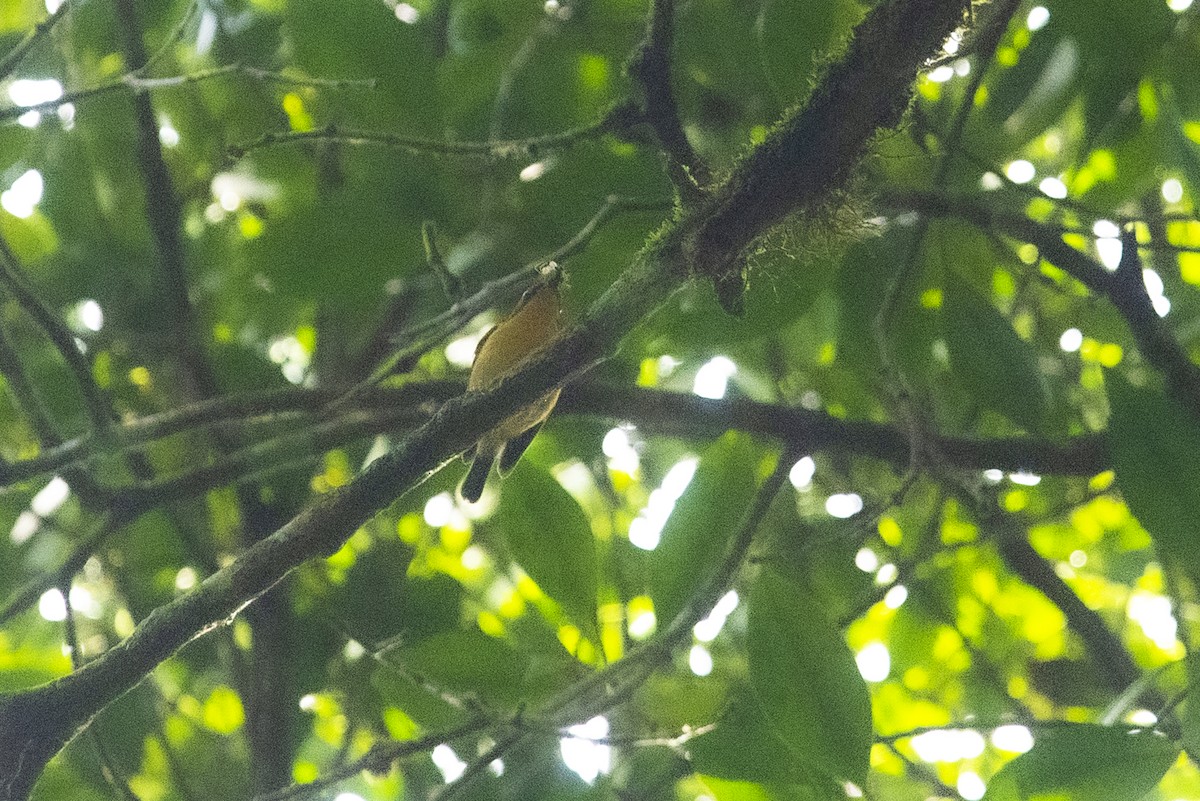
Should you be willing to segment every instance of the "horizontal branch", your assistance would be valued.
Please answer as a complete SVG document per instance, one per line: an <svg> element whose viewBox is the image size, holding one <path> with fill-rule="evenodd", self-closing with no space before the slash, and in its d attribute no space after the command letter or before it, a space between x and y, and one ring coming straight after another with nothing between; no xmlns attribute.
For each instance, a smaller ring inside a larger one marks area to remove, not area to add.
<svg viewBox="0 0 1200 801"><path fill-rule="evenodd" d="M372 131L344 128L331 124L315 130L268 133L255 141L228 147L231 158L240 158L253 151L269 147L316 141L328 141L354 145L374 145L417 153L451 156L474 156L500 160L523 157L535 158L542 154L568 148L582 141L628 130L642 120L636 104L626 101L613 106L597 121L556 133L519 139L480 141L449 141L410 136L383 131Z"/></svg>
<svg viewBox="0 0 1200 801"><path fill-rule="evenodd" d="M559 412L601 414L632 423L655 433L688 436L715 434L734 429L801 446L809 453L832 451L876 458L906 467L911 456L908 432L894 425L836 418L825 413L738 398L711 400L692 395L640 388L619 388L590 382L566 388L558 404ZM1029 471L1037 474L1091 476L1109 469L1109 458L1102 435L1085 435L1059 443L1027 437L985 439L932 435L931 442L947 465L970 470L1000 469L1008 472Z"/></svg>
<svg viewBox="0 0 1200 801"><path fill-rule="evenodd" d="M32 459L0 465L0 487L70 468L100 457L121 454L161 438L218 425L245 425L253 421L283 419L295 412L297 428L228 455L220 466L207 466L173 477L111 490L181 498L173 488L190 483L197 495L221 485L217 480L237 480L243 471L274 465L281 453L313 459L324 449L344 446L358 437L393 430L397 424L423 422L438 404L464 391L463 381L431 380L390 387L376 387L361 391L343 414L315 425L319 411L342 398L336 390L293 387L218 398L113 426L106 438L80 438L49 449ZM737 398L713 400L676 392L583 382L565 388L557 407L557 414L599 415L634 424L653 434L693 437L718 435L727 430L738 430L805 447L808 453L828 451L872 457L903 467L911 455L906 433L895 425L837 418L821 412ZM1060 443L1028 437L978 439L935 434L932 441L948 465L969 470L999 469L1009 472L1027 471L1045 475L1092 476L1111 467L1102 434L1079 436Z"/></svg>
<svg viewBox="0 0 1200 801"><path fill-rule="evenodd" d="M295 76L238 63L214 67L183 75L154 78L141 76L141 70L124 74L109 82L95 86L70 91L55 99L29 105L0 107L0 123L10 122L29 112L44 112L53 111L67 104L74 104L117 92L141 93L146 91L180 87L222 77L239 75L260 81L319 88L374 88L375 82L371 79L346 79L340 80Z"/></svg>

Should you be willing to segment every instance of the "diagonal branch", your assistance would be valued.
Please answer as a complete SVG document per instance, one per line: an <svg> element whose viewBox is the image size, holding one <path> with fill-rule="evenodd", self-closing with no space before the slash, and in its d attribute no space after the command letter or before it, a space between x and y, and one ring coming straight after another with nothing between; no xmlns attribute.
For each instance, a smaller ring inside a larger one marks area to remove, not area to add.
<svg viewBox="0 0 1200 801"><path fill-rule="evenodd" d="M784 120L750 156L743 160L706 206L703 221L689 238L686 250L696 270L717 280L734 269L745 248L759 235L795 211L815 211L843 186L878 130L896 126L910 103L915 73L963 19L962 0L895 0L876 5L857 29L846 56L831 67L803 108Z"/></svg>
<svg viewBox="0 0 1200 801"><path fill-rule="evenodd" d="M93 377L90 360L80 349L73 334L62 322L40 299L28 284L17 263L15 255L4 240L0 240L0 286L11 294L24 311L34 320L54 346L67 365L83 398L88 415L94 428L101 431L111 423L112 409Z"/></svg>
<svg viewBox="0 0 1200 801"><path fill-rule="evenodd" d="M64 18L72 4L69 0L64 0L55 12L37 24L34 29L27 34L25 38L0 59L0 81L8 77L37 43L47 36L57 23Z"/></svg>

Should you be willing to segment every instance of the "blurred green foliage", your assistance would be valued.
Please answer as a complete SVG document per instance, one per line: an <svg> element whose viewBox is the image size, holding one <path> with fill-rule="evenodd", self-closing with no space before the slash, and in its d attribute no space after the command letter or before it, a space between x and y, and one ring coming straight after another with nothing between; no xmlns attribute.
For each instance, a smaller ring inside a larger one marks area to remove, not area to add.
<svg viewBox="0 0 1200 801"><path fill-rule="evenodd" d="M1200 712L1195 665L1199 426L1115 307L1010 228L888 199L914 190L1044 227L1110 275L1122 226L1133 229L1158 323L1192 360L1200 358L1200 16L1187 0L992 0L921 76L903 128L883 133L832 208L783 225L750 254L744 318L725 316L707 285L688 285L633 331L615 357L582 379L595 393L634 386L815 410L830 420L886 423L912 437L922 459L890 465L834 437L806 449L807 431L783 432L804 457L762 519L744 568L715 610L693 609L781 451L779 442L701 419L631 406L621 414L553 416L514 474L470 508L453 495L464 469L455 461L396 501L329 558L312 561L231 624L194 642L106 710L46 768L35 798L246 799L262 789L265 753L301 788L384 745L460 731L320 792L342 800L427 798L465 767L457 798L673 799L1176 799L1200 797ZM421 247L421 224L433 220L446 263L470 293L565 245L612 196L640 201L610 217L564 265L573 314L600 295L672 212L673 186L647 130L590 138L527 159L463 157L328 137L230 153L268 133L353 129L442 141L490 141L555 133L596 121L613 103L637 94L624 65L643 35L647 4L638 0L138 0L150 70L130 77L113 2L70 0L70 9L0 82L0 234L29 287L86 351L95 381L122 423L194 404L150 214L172 200L146 182L131 78L184 78L146 87L177 203L194 332L224 395L271 388L341 389L365 377L412 329L451 306ZM255 509L277 528L403 437L410 422L328 441L310 417L273 411L173 433L120 456L118 439L88 440L90 458L52 480L53 473L7 482L0 494L0 595L6 604L79 552L111 489L221 463L232 449L298 431L285 461L251 465L218 489L171 497L82 553L76 569L5 619L0 635L0 692L31 688L71 672L71 656L90 661L128 637L136 623L237 557ZM679 4L672 69L685 132L720 176L817 82L873 3L855 0L712 0ZM7 287L0 291L0 455L8 468L91 430L78 378ZM1103 432L1108 470L1093 476L1069 462L1046 474L959 468L939 460L934 435L1058 448ZM444 338L394 385L460 379L490 312ZM17 46L48 13L41 0L0 2L0 55ZM54 81L74 102L24 110L28 81ZM652 649L679 613L702 620L671 652ZM1114 685L1112 643L1142 677L1131 694ZM1006 536L1030 542L1038 565L1014 561ZM1001 25L993 59L978 58L988 21Z"/></svg>

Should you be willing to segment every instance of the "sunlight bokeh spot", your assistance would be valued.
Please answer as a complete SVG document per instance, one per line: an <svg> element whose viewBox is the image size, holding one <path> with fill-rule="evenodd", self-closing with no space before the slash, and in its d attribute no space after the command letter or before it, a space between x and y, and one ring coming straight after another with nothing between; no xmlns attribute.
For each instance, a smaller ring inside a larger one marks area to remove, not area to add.
<svg viewBox="0 0 1200 801"><path fill-rule="evenodd" d="M560 750L564 764L589 784L593 784L600 774L606 774L612 769L612 746L595 741L605 739L609 733L609 723L606 717L596 716L584 723L570 727L567 732L573 736L560 739Z"/></svg>
<svg viewBox="0 0 1200 801"><path fill-rule="evenodd" d="M169 121L164 120L159 127L159 139L162 145L167 148L173 148L179 145L180 141L180 134Z"/></svg>
<svg viewBox="0 0 1200 801"><path fill-rule="evenodd" d="M954 77L954 69L948 65L941 65L932 70L927 76L929 80L935 83L943 83Z"/></svg>
<svg viewBox="0 0 1200 801"><path fill-rule="evenodd" d="M44 191L44 181L41 173L35 169L30 169L25 172L14 181L10 188L0 193L0 207L17 218L24 219L31 217L42 198Z"/></svg>
<svg viewBox="0 0 1200 801"><path fill-rule="evenodd" d="M611 471L622 473L631 476L637 473L640 465L639 455L631 440L631 434L635 429L631 426L619 426L608 431L602 441L602 451L608 459L608 466Z"/></svg>
<svg viewBox="0 0 1200 801"><path fill-rule="evenodd" d="M14 81L9 85L8 92L10 99L16 106L27 107L53 102L61 98L64 92L62 84L54 79L19 79Z"/></svg>
<svg viewBox="0 0 1200 801"><path fill-rule="evenodd" d="M982 754L986 746L984 739L979 732L969 729L953 730L938 729L921 733L911 738L910 745L921 761L929 763L946 762L956 762L966 759L974 759Z"/></svg>
<svg viewBox="0 0 1200 801"><path fill-rule="evenodd" d="M198 582L198 575L195 569L189 566L185 566L176 573L174 583L177 590L186 591L195 587Z"/></svg>
<svg viewBox="0 0 1200 801"><path fill-rule="evenodd" d="M1020 472L1010 473L1008 477L1010 481L1016 484L1024 486L1037 486L1041 481L1041 477L1032 473L1022 471Z"/></svg>
<svg viewBox="0 0 1200 801"><path fill-rule="evenodd" d="M1043 6L1036 6L1030 10L1027 16L1026 23L1027 28L1031 31L1036 31L1042 28L1048 23L1050 16L1049 10Z"/></svg>
<svg viewBox="0 0 1200 801"><path fill-rule="evenodd" d="M888 590L884 597L884 605L890 609L898 609L904 604L908 596L908 589L903 585L895 585Z"/></svg>
<svg viewBox="0 0 1200 801"><path fill-rule="evenodd" d="M423 509L423 517L427 525L433 528L441 528L450 522L454 509L454 500L449 492L442 492L428 499Z"/></svg>
<svg viewBox="0 0 1200 801"><path fill-rule="evenodd" d="M1081 347L1083 340L1082 332L1076 328L1069 328L1062 333L1059 340L1059 345L1061 350L1067 353L1077 352Z"/></svg>
<svg viewBox="0 0 1200 801"><path fill-rule="evenodd" d="M696 624L693 628L694 637L701 642L710 642L715 639L723 627L728 617L736 608L739 602L739 597L736 590L729 590L717 603L708 616Z"/></svg>
<svg viewBox="0 0 1200 801"><path fill-rule="evenodd" d="M724 397L727 391L728 380L736 373L737 368L735 362L724 356L716 356L704 364L697 373L694 380L693 393L701 397L711 399L720 399Z"/></svg>
<svg viewBox="0 0 1200 801"><path fill-rule="evenodd" d="M92 299L85 299L79 303L75 311L80 324L84 329L94 332L100 331L104 323L104 318L103 311L98 302Z"/></svg>
<svg viewBox="0 0 1200 801"><path fill-rule="evenodd" d="M713 667L713 660L710 652L703 645L694 644L689 652L689 667L692 673L699 677L704 677L711 674Z"/></svg>
<svg viewBox="0 0 1200 801"><path fill-rule="evenodd" d="M880 562L878 555L871 549L867 547L863 547L857 551L855 558L855 563L858 568L864 572L869 573L873 573L878 569Z"/></svg>
<svg viewBox="0 0 1200 801"><path fill-rule="evenodd" d="M547 166L545 162L535 162L528 165L519 172L519 179L523 182L531 182L541 177L545 172Z"/></svg>
<svg viewBox="0 0 1200 801"><path fill-rule="evenodd" d="M1178 623L1173 613L1171 600L1164 596L1142 590L1135 590L1128 601L1126 613L1128 617L1139 625L1146 636L1162 651L1174 651L1177 641Z"/></svg>
<svg viewBox="0 0 1200 801"><path fill-rule="evenodd" d="M41 523L41 519L31 511L27 510L20 513L17 518L10 532L10 541L17 545L23 544L29 540L37 530Z"/></svg>
<svg viewBox="0 0 1200 801"><path fill-rule="evenodd" d="M839 493L829 496L826 501L825 507L828 514L833 517L841 519L850 518L862 510L863 506L863 499L856 493Z"/></svg>
<svg viewBox="0 0 1200 801"><path fill-rule="evenodd" d="M693 457L681 460L670 469L664 479L661 487L651 492L647 504L630 524L628 534L631 543L644 550L654 550L661 540L661 533L676 503L692 480L698 465L698 459Z"/></svg>
<svg viewBox="0 0 1200 801"><path fill-rule="evenodd" d="M880 642L874 642L867 645L858 652L855 657L856 664L863 679L869 682L882 682L889 676L891 667L890 654L886 645Z"/></svg>
<svg viewBox="0 0 1200 801"><path fill-rule="evenodd" d="M60 477L56 476L31 499L30 508L36 515L44 518L54 513L67 499L69 495L69 487L66 481Z"/></svg>
<svg viewBox="0 0 1200 801"><path fill-rule="evenodd" d="M1120 239L1112 238L1100 238L1096 240L1096 248L1098 257L1104 267L1110 271L1115 271L1119 265L1123 249L1123 244Z"/></svg>
<svg viewBox="0 0 1200 801"><path fill-rule="evenodd" d="M461 563L464 569L471 571L479 569L484 566L486 558L484 551L476 545L471 545L464 550L460 558Z"/></svg>
<svg viewBox="0 0 1200 801"><path fill-rule="evenodd" d="M986 785L978 774L972 771L963 771L958 777L956 788L965 801L978 801L983 798L986 792Z"/></svg>
<svg viewBox="0 0 1200 801"><path fill-rule="evenodd" d="M420 18L419 10L407 3L397 3L395 10L395 16L400 22L411 25L416 23Z"/></svg>
<svg viewBox="0 0 1200 801"><path fill-rule="evenodd" d="M810 487L814 476L816 467L815 462L811 456L804 456L794 464L789 472L789 482L798 490L804 490Z"/></svg>
<svg viewBox="0 0 1200 801"><path fill-rule="evenodd" d="M1183 188L1181 182L1177 179L1171 178L1164 181L1161 188L1161 193L1165 202L1172 204L1179 203L1183 197Z"/></svg>
<svg viewBox="0 0 1200 801"><path fill-rule="evenodd" d="M457 755L449 745L442 743L435 747L431 753L431 759L442 775L445 783L451 783L457 780L465 770L467 766Z"/></svg>
<svg viewBox="0 0 1200 801"><path fill-rule="evenodd" d="M1029 182L1035 177L1036 173L1034 165L1027 160L1020 159L1009 163L1005 168L1005 174L1013 183L1020 184L1024 184Z"/></svg>
<svg viewBox="0 0 1200 801"><path fill-rule="evenodd" d="M1034 738L1029 728L1020 724L1009 724L995 728L990 737L992 745L999 750L1011 753L1024 753L1030 750L1034 744Z"/></svg>
<svg viewBox="0 0 1200 801"><path fill-rule="evenodd" d="M1060 179L1056 177L1049 177L1042 180L1038 185L1041 192L1051 198L1056 199L1063 199L1067 197L1068 193L1068 189L1065 183Z"/></svg>
<svg viewBox="0 0 1200 801"><path fill-rule="evenodd" d="M44 619L51 622L60 622L66 619L67 613L67 604L62 592L57 588L53 588L44 592L40 597L38 605L39 614Z"/></svg>
<svg viewBox="0 0 1200 801"><path fill-rule="evenodd" d="M1152 711L1144 708L1135 710L1129 713L1126 719L1129 723L1137 726L1150 727L1155 726L1158 722L1158 716Z"/></svg>

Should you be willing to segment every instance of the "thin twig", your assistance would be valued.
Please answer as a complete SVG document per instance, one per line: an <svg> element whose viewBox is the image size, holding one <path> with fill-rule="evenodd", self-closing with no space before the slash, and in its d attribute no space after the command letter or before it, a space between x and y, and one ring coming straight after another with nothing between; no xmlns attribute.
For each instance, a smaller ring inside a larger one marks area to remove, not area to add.
<svg viewBox="0 0 1200 801"><path fill-rule="evenodd" d="M685 201L694 202L702 197L700 190L711 182L712 176L708 166L692 147L683 128L671 84L671 52L673 39L675 5L674 0L654 0L647 25L647 32L630 65L630 73L639 82L643 95L645 120L653 130L667 158L668 170L673 182Z"/></svg>
<svg viewBox="0 0 1200 801"><path fill-rule="evenodd" d="M451 156L476 156L496 160L530 157L571 147L583 141L626 130L638 121L638 112L635 106L627 101L612 107L597 121L556 133L518 139L475 142L436 140L383 131L371 131L342 128L332 124L313 130L268 133L256 140L229 148L230 157L237 159L262 148L315 141L359 145L375 145L417 153Z"/></svg>
<svg viewBox="0 0 1200 801"><path fill-rule="evenodd" d="M101 774L115 794L126 801L141 801L132 789L123 773L117 768L98 732L94 718L87 726L87 735L96 750ZM68 576L59 589L66 606L64 625L65 638L73 669L78 670L84 663L80 646L74 613L70 603L70 594L71 582Z"/></svg>
<svg viewBox="0 0 1200 801"><path fill-rule="evenodd" d="M157 50L146 59L136 72L137 75L146 75L156 63L165 58L172 46L181 40L192 20L200 9L200 0L192 0L188 4L176 25L163 41Z"/></svg>
<svg viewBox="0 0 1200 801"><path fill-rule="evenodd" d="M642 429L663 435L705 436L732 429L803 445L810 451L831 451L866 456L905 466L910 456L905 431L885 424L838 419L819 412L738 398L712 399L659 390L583 382L565 389L557 407L560 413L599 415L632 422ZM462 381L429 380L361 390L348 407L341 392L298 387L226 396L112 426L105 437L83 437L45 448L41 454L30 459L0 465L0 488L9 487L38 476L75 467L100 457L123 454L164 437L226 424L243 427L259 420L268 424L302 422L334 402L349 408L398 413L407 421L416 421L434 406L464 391ZM1007 471L1029 470L1041 475L1091 476L1110 468L1102 435L1085 435L1054 443L1031 437L980 439L929 434L930 441L947 465L968 470L1000 469ZM269 438L303 438L305 429L287 429ZM344 436L355 436L353 424L344 430ZM6 371L0 355L0 372Z"/></svg>
<svg viewBox="0 0 1200 801"><path fill-rule="evenodd" d="M239 64L233 64L210 68L187 74L157 78L145 78L134 72L124 74L108 83L67 92L58 98L26 106L14 106L0 107L0 123L12 121L31 111L45 112L54 110L68 104L75 104L111 93L132 91L136 94L153 90L175 88L231 75L242 75L259 80L292 85L322 88L373 88L375 82L371 79L352 79L340 80L294 76Z"/></svg>
<svg viewBox="0 0 1200 801"><path fill-rule="evenodd" d="M549 702L539 717L555 721L558 727L568 725L567 721L587 719L606 710L634 689L688 637L697 623L709 615L727 591L741 568L759 527L800 453L798 448L790 447L781 454L773 472L760 487L727 548L723 558L706 582L694 593L688 603L665 630L618 662L613 663L578 682ZM529 734L518 729L503 733L492 748L471 763L457 781L446 786L436 795L437 801L447 801L466 788L472 779Z"/></svg>
<svg viewBox="0 0 1200 801"><path fill-rule="evenodd" d="M73 0L64 0L55 12L37 24L34 29L27 34L25 38L0 59L0 80L7 78L36 44L49 34L56 24L64 18L73 4Z"/></svg>
<svg viewBox="0 0 1200 801"><path fill-rule="evenodd" d="M901 417L910 433L911 447L910 474L915 476L925 458L936 461L941 457L930 448L925 433L926 424L913 396L913 392L895 359L893 330L902 292L917 267L930 225L930 219L922 215L917 224L908 253L888 281L880 307L873 321L873 331L884 372L892 384L894 398ZM1001 39L1022 0L1006 0L993 8L977 40L978 63L951 120L944 142L944 152L935 169L932 181L934 187L939 188L944 184L951 168L977 92L992 63Z"/></svg>
<svg viewBox="0 0 1200 801"><path fill-rule="evenodd" d="M422 238L425 251L427 264L437 276L449 301L453 304L461 295L462 289L460 280L448 268L439 250L435 239L436 235L434 223L427 220L422 223Z"/></svg>
<svg viewBox="0 0 1200 801"><path fill-rule="evenodd" d="M511 302L541 274L548 264L564 260L582 251L606 222L619 211L656 210L664 206L657 201L609 196L601 207L569 241L548 255L527 264L519 270L484 284L471 296L460 299L445 311L428 320L410 327L395 337L397 341L406 343L401 349L393 353L367 377L326 408L326 413L353 401L370 388L391 376L407 371L426 352L479 314L494 306Z"/></svg>
<svg viewBox="0 0 1200 801"><path fill-rule="evenodd" d="M71 583L71 579L95 552L101 543L128 521L110 510L102 514L76 543L67 557L58 568L43 572L17 590L0 613L0 625L4 625L21 613L35 605L44 593L53 587Z"/></svg>
<svg viewBox="0 0 1200 801"><path fill-rule="evenodd" d="M143 91L180 86L227 75L243 75L260 81L319 88L344 89L354 88L373 89L378 85L376 79L330 79L296 76L237 63L232 63L207 69L184 75L155 78L142 77L139 73L131 73L121 78L121 83L137 91Z"/></svg>
<svg viewBox="0 0 1200 801"><path fill-rule="evenodd" d="M65 361L84 400L88 415L95 430L103 430L111 423L113 411L94 379L90 360L78 347L74 336L52 311L40 300L27 282L18 265L15 255L4 240L0 239L0 282L41 329Z"/></svg>
<svg viewBox="0 0 1200 801"><path fill-rule="evenodd" d="M479 731L489 724L488 719L474 719L448 730L432 733L413 740L375 744L364 756L329 771L312 782L304 784L294 784L271 793L256 796L254 801L283 801L318 797L323 791L364 771L383 773L398 759L432 750L439 745Z"/></svg>

